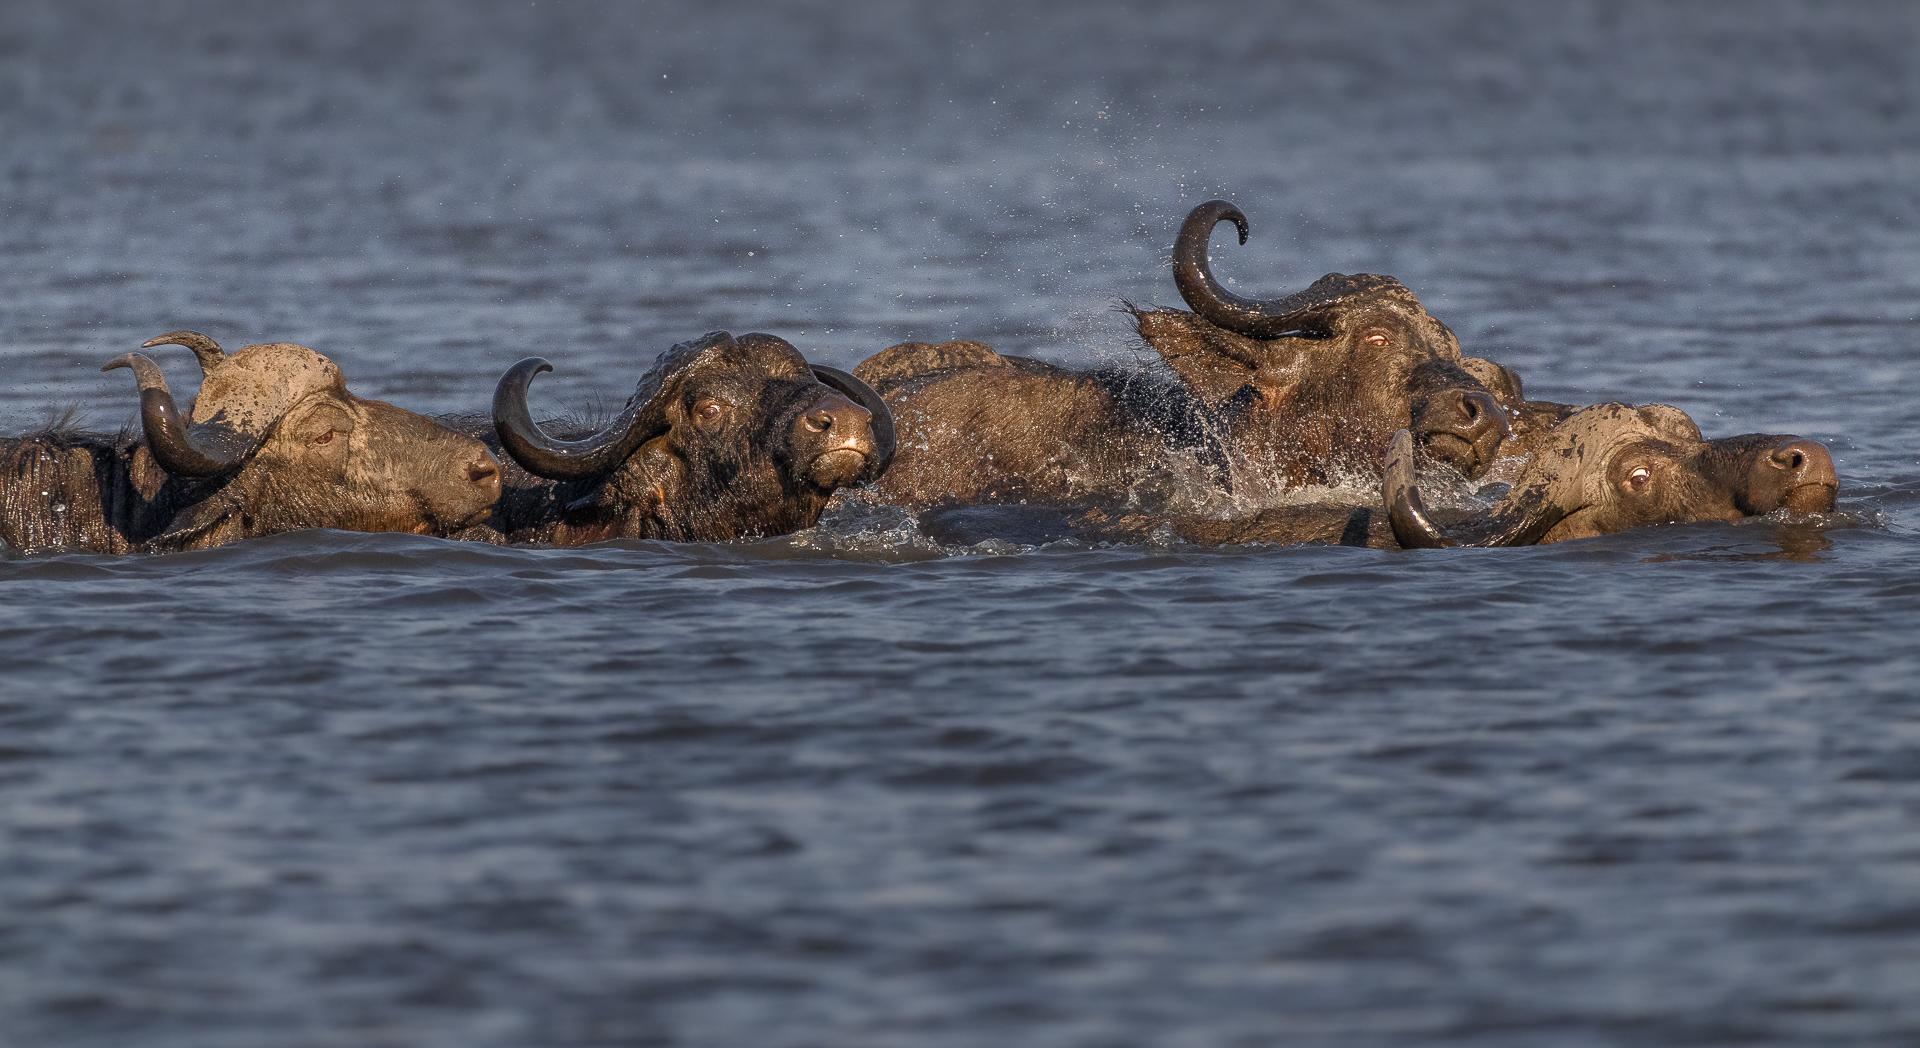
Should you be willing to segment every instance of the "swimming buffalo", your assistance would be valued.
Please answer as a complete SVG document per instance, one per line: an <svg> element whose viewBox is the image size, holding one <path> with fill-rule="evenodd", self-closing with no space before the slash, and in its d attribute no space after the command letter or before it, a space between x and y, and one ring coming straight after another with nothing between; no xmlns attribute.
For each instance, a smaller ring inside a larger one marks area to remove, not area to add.
<svg viewBox="0 0 1920 1048"><path fill-rule="evenodd" d="M1527 545L1590 537L1652 524L1728 520L1785 509L1800 514L1833 510L1839 484L1831 455L1822 444L1795 436L1749 434L1707 441L1686 413L1665 405L1634 407L1616 403L1584 408L1553 428L1509 492L1488 512L1451 525L1441 524L1425 510L1413 468L1410 436L1398 434L1387 460L1383 493L1395 541L1403 547Z"/></svg>
<svg viewBox="0 0 1920 1048"><path fill-rule="evenodd" d="M1507 430L1507 412L1461 360L1457 340L1390 277L1328 275L1300 294L1278 303L1249 302L1221 289L1206 266L1206 239L1218 221L1236 221L1245 237L1246 219L1231 205L1217 200L1194 210L1183 227L1175 248L1176 284L1196 312L1130 309L1140 334L1169 365L1173 378L1118 367L1079 372L996 352L978 342L902 343L863 362L854 372L878 389L894 409L902 433L900 462L878 488L885 498L915 507L973 502L1127 500L1167 507L1229 493L1240 503L1264 501L1281 489L1375 475L1388 438L1397 428L1412 427L1427 455L1473 477L1486 470Z"/></svg>
<svg viewBox="0 0 1920 1048"><path fill-rule="evenodd" d="M813 525L838 488L869 483L887 471L895 446L891 414L878 394L850 374L807 362L791 344L772 335L714 333L670 348L645 374L619 416L605 426L557 434L534 422L526 403L529 384L552 365L537 356L520 361L498 383L492 414L500 445L525 472L511 471L495 522L509 541L570 545L615 538L721 541L784 534Z"/></svg>
<svg viewBox="0 0 1920 1048"><path fill-rule="evenodd" d="M117 357L102 370L131 368L141 393L141 433L113 436L56 430L0 442L0 540L20 551L68 549L115 553L203 548L303 527L446 534L485 519L500 491L499 467L482 443L406 410L350 394L335 363L314 350L290 343L253 344L229 354L203 333L176 331L145 342L143 348L178 344L196 353L204 378L188 413L182 415L154 358L138 352Z"/></svg>
<svg viewBox="0 0 1920 1048"><path fill-rule="evenodd" d="M1131 501L1157 505L1207 501L1228 478L1225 444L1192 394L1178 382L1121 368L1075 371L1020 357L1001 355L979 342L957 341L937 344L902 343L858 364L854 373L877 388L892 408L902 436L899 460L876 487L885 500L918 508L953 503Z"/></svg>
<svg viewBox="0 0 1920 1048"><path fill-rule="evenodd" d="M1220 222L1232 222L1243 245L1251 229L1244 214L1230 202L1215 200L1196 207L1186 218L1174 242L1173 269L1176 287L1192 311L1132 309L1138 332L1236 436L1232 444L1244 471L1269 477L1287 487L1323 482L1344 473L1373 476L1392 432L1409 427L1424 453L1472 478L1492 463L1508 422L1493 393L1462 357L1454 332L1427 311L1409 289L1389 275L1330 273L1296 294L1277 300L1250 300L1226 290L1213 275L1208 258L1211 233Z"/></svg>
<svg viewBox="0 0 1920 1048"><path fill-rule="evenodd" d="M1280 506L1237 517L1158 517L1093 509L1074 512L1059 527L1081 538L1137 539L1159 531L1201 544L1262 543L1329 543L1394 548L1530 545L1592 537L1654 524L1732 520L1774 512L1823 513L1834 509L1838 483L1831 455L1821 443L1789 435L1752 434L1707 440L1684 411L1665 405L1632 406L1610 402L1576 411L1538 439L1538 449L1507 493L1486 511L1428 511L1414 471L1414 437L1404 430L1394 435L1385 459L1381 499L1362 505L1311 504Z"/></svg>

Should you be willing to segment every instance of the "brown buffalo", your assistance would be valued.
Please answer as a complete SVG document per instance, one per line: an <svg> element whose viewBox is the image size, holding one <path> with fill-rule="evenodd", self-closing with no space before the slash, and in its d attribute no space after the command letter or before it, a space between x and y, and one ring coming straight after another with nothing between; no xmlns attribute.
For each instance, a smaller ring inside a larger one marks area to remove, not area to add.
<svg viewBox="0 0 1920 1048"><path fill-rule="evenodd" d="M1591 537L1653 524L1729 520L1785 509L1799 514L1833 510L1839 484L1831 455L1821 443L1794 436L1750 434L1708 441L1686 413L1666 405L1635 406L1601 404L1575 412L1553 429L1510 490L1491 511L1451 525L1440 524L1424 508L1413 469L1410 436L1399 434L1387 460L1383 493L1395 541L1404 547L1525 545Z"/></svg>
<svg viewBox="0 0 1920 1048"><path fill-rule="evenodd" d="M1376 475L1388 437L1398 428L1413 428L1426 455L1472 477L1485 471L1507 431L1507 412L1462 360L1453 334L1392 277L1332 274L1282 303L1250 302L1221 289L1206 266L1206 243L1215 223L1234 220L1245 239L1247 221L1234 206L1217 200L1194 209L1174 248L1176 284L1195 312L1130 309L1142 338L1162 356L1178 381L1129 369L1070 370L996 352L976 342L906 343L884 350L855 369L894 407L902 435L900 461L879 487L882 496L912 506L976 502L1113 500L1196 505L1227 491L1238 504L1263 502L1282 489Z"/></svg>
<svg viewBox="0 0 1920 1048"><path fill-rule="evenodd" d="M1174 244L1173 267L1176 287L1191 310L1132 310L1139 334L1231 428L1246 435L1234 443L1248 471L1290 487L1323 482L1342 473L1373 476L1391 433L1409 427L1424 453L1472 478L1491 465L1507 423L1491 390L1461 354L1457 339L1398 279L1374 274L1327 274L1299 293L1277 300L1249 300L1226 290L1213 275L1208 258L1211 233L1220 222L1232 222L1243 245L1251 228L1240 209L1218 199L1196 207L1185 220Z"/></svg>
<svg viewBox="0 0 1920 1048"><path fill-rule="evenodd" d="M898 461L876 487L883 499L916 508L955 503L1119 501L1158 505L1205 504L1227 480L1225 451L1220 435L1210 429L1203 407L1177 382L1120 368L1075 371L1024 358L1004 356L979 343L962 341L937 344L903 343L858 364L854 373L877 389L892 408L901 436Z"/></svg>
<svg viewBox="0 0 1920 1048"><path fill-rule="evenodd" d="M508 540L570 545L615 538L721 541L784 534L813 525L838 488L869 483L887 470L895 444L891 416L879 395L848 373L808 363L792 345L772 335L716 332L669 349L644 375L620 415L604 427L557 437L533 421L525 399L531 379L552 366L540 357L524 359L501 378L494 399L493 420L501 446L525 472L511 471L495 522Z"/></svg>
<svg viewBox="0 0 1920 1048"><path fill-rule="evenodd" d="M1396 434L1386 455L1381 499L1366 505L1305 504L1274 507L1237 517L1158 517L1093 509L1067 514L1056 528L1083 538L1136 539L1160 532L1203 544L1268 543L1328 543L1394 548L1543 544L1602 535L1654 524L1732 520L1774 512L1821 513L1834 509L1838 483L1832 458L1823 444L1791 435L1750 434L1708 441L1684 412L1664 404L1636 407L1614 403L1579 409L1537 439L1538 449L1507 493L1486 511L1428 512L1415 479L1413 436L1404 430Z"/></svg>
<svg viewBox="0 0 1920 1048"><path fill-rule="evenodd" d="M155 360L144 353L126 353L103 369L132 368L141 394L141 436L111 436L57 431L0 442L0 540L21 551L69 549L116 553L204 548L250 537L306 528L448 534L486 518L500 490L499 467L482 443L414 413L351 394L334 362L310 349L289 343L251 345L229 354L205 335L181 330L150 340L143 346L178 345L193 349L205 376L189 413L183 418Z"/></svg>

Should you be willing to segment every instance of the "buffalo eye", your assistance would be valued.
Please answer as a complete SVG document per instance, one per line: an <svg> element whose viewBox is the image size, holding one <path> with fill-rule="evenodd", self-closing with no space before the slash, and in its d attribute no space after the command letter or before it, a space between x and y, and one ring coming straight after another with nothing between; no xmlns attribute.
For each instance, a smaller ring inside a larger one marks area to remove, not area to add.
<svg viewBox="0 0 1920 1048"><path fill-rule="evenodd" d="M329 429L315 437L309 442L313 446L325 446L332 443L336 435L336 431Z"/></svg>
<svg viewBox="0 0 1920 1048"><path fill-rule="evenodd" d="M1362 342L1368 346L1378 348L1389 346L1392 342L1392 337L1389 332L1378 329L1367 331L1362 337Z"/></svg>
<svg viewBox="0 0 1920 1048"><path fill-rule="evenodd" d="M711 423L719 419L725 410L725 405L714 399L702 399L694 405L694 415L697 420L703 423Z"/></svg>
<svg viewBox="0 0 1920 1048"><path fill-rule="evenodd" d="M1651 484L1652 472L1649 467L1642 465L1631 470L1625 481L1625 485L1629 491L1636 493L1642 492Z"/></svg>

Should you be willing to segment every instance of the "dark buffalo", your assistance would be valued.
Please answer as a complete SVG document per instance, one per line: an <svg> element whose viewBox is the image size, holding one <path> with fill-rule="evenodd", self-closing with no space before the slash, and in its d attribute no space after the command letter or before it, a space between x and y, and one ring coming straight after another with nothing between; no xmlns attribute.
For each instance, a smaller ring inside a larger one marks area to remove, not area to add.
<svg viewBox="0 0 1920 1048"><path fill-rule="evenodd" d="M1328 275L1301 294L1277 303L1249 302L1221 289L1206 266L1206 242L1216 222L1234 220L1245 237L1245 218L1231 205L1218 201L1196 208L1183 227L1175 249L1176 282L1196 312L1131 310L1141 336L1162 356L1178 381L1117 367L1080 372L998 353L976 342L906 343L884 350L855 369L893 406L902 434L901 460L879 487L884 497L912 506L975 502L1153 499L1164 506L1169 495L1197 502L1226 489L1244 503L1281 489L1375 475L1388 438L1399 428L1413 428L1428 455L1472 477L1488 468L1507 429L1507 415L1489 389L1463 364L1456 339L1402 285L1388 277Z"/></svg>
<svg viewBox="0 0 1920 1048"><path fill-rule="evenodd" d="M891 415L877 393L844 371L809 364L792 345L772 335L717 332L671 348L646 372L618 417L602 428L557 436L532 421L526 398L531 379L552 366L540 357L523 360L501 378L493 404L493 421L502 447L526 472L512 471L495 522L509 541L570 545L615 538L721 541L785 534L813 525L837 489L871 482L887 470L895 445Z"/></svg>
<svg viewBox="0 0 1920 1048"><path fill-rule="evenodd" d="M500 491L499 467L482 443L416 414L350 394L335 363L311 349L288 343L253 344L228 355L206 335L181 330L150 340L144 346L179 345L194 350L205 377L189 414L183 418L156 362L144 353L128 353L103 369L132 368L140 388L142 436L53 432L0 442L0 540L21 551L69 549L114 553L202 548L303 527L446 534L485 519Z"/></svg>

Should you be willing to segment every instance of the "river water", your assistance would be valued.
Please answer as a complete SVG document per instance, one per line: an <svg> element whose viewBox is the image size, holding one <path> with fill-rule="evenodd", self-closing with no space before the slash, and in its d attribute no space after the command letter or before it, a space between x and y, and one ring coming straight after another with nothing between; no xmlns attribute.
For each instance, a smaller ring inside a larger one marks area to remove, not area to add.
<svg viewBox="0 0 1920 1048"><path fill-rule="evenodd" d="M709 329L768 330L841 367L897 340L967 337L1069 364L1138 358L1114 300L1176 303L1165 256L1187 206L1226 195L1250 213L1253 242L1216 250L1216 269L1247 294L1280 293L1332 269L1396 274L1476 352L1519 368L1535 397L1678 403L1710 433L1797 432L1831 445L1844 483L1832 521L1671 527L1546 548L1492 551L931 545L896 515L844 508L813 532L762 543L515 551L411 537L307 533L175 557L0 559L0 1044L149 1046L1905 1044L1920 1034L1920 458L1913 446L1920 321L1920 9L1909 4L1180 4L701 4L117 5L11 0L0 17L0 420L17 433L70 406L103 427L132 416L131 382L98 364L169 328L310 344L340 361L356 391L430 411L476 411L511 361L537 351L559 366L535 391L549 408L616 403L659 350Z"/></svg>

